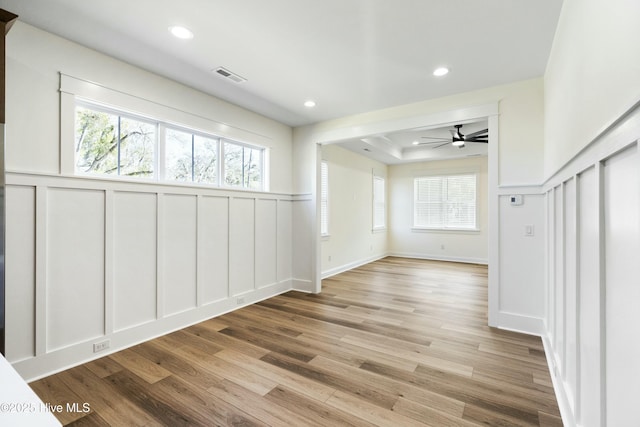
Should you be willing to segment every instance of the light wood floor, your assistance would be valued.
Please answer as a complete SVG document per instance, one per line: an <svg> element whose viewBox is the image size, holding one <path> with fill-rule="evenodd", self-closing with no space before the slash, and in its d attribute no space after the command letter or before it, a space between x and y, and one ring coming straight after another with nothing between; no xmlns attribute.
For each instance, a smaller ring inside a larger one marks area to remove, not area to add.
<svg viewBox="0 0 640 427"><path fill-rule="evenodd" d="M32 387L45 402L56 404L89 402L91 413L60 413L59 418L64 424L101 426L160 425L207 425L336 426L340 425L433 426L464 426L481 425L504 426L562 426L540 338L487 328L487 270L485 266L403 259L390 257L325 280L322 294L287 293L32 383Z"/></svg>

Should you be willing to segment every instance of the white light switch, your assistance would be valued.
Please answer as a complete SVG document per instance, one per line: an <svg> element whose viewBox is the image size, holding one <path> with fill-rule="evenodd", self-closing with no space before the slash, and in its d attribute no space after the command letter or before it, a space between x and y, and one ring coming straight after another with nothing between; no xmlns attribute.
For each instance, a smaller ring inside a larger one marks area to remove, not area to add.
<svg viewBox="0 0 640 427"><path fill-rule="evenodd" d="M525 225L525 236L534 236L534 226L532 225Z"/></svg>

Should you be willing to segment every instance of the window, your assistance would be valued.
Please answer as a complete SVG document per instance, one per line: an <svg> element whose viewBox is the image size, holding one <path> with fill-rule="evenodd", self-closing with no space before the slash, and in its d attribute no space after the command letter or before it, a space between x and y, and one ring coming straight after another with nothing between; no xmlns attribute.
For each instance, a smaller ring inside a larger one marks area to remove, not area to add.
<svg viewBox="0 0 640 427"><path fill-rule="evenodd" d="M328 225L329 221L328 214L328 193L329 189L328 174L328 165L324 160L321 164L320 205L320 213L321 235L324 236L329 236L329 229Z"/></svg>
<svg viewBox="0 0 640 427"><path fill-rule="evenodd" d="M214 184L217 185L218 151L218 139L206 137L174 129L167 128L166 132L165 155L165 179L170 180Z"/></svg>
<svg viewBox="0 0 640 427"><path fill-rule="evenodd" d="M386 214L385 191L385 179L374 175L373 180L373 230L386 228Z"/></svg>
<svg viewBox="0 0 640 427"><path fill-rule="evenodd" d="M473 230L477 229L476 218L476 174L466 174L464 175L432 176L414 178L414 227L419 228L448 229L464 229Z"/></svg>
<svg viewBox="0 0 640 427"><path fill-rule="evenodd" d="M225 141L224 146L225 183L230 186L238 186L246 188L260 189L262 184L262 150Z"/></svg>
<svg viewBox="0 0 640 427"><path fill-rule="evenodd" d="M76 104L75 129L75 172L82 174L100 174L138 177L177 182L187 182L262 190L265 184L264 169L265 149L182 128L108 108L81 101ZM158 164L159 152L164 161Z"/></svg>
<svg viewBox="0 0 640 427"><path fill-rule="evenodd" d="M154 169L157 140L157 124L145 121L118 113L86 108L79 105L76 109L76 116L75 171L81 173L91 173L153 178L155 174Z"/></svg>

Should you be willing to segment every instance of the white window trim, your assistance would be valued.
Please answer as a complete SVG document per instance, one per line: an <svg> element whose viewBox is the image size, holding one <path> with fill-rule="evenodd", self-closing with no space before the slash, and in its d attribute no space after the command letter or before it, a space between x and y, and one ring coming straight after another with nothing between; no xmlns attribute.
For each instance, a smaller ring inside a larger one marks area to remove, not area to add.
<svg viewBox="0 0 640 427"><path fill-rule="evenodd" d="M380 174L377 174L374 170L372 180L372 233L378 233L386 231L387 227L387 196L386 198L387 190L387 185L386 178ZM383 225L376 226L375 222L376 216L376 189L375 191L376 180L382 180L383 184L383 198L384 196L383 205L383 216L384 221Z"/></svg>
<svg viewBox="0 0 640 427"><path fill-rule="evenodd" d="M327 240L330 236L330 218L329 211L330 213L329 180L329 171L328 162L324 161L321 161L320 179L320 233L322 240ZM323 172L326 168L326 196L327 197L323 198L323 181L324 174ZM325 206L326 230L322 230L323 216L323 211L322 209L323 205Z"/></svg>
<svg viewBox="0 0 640 427"><path fill-rule="evenodd" d="M415 225L415 193L412 200L412 213L413 217L411 231L414 232L426 232L449 233L463 233L476 234L482 231L479 226L480 223L478 198L479 196L480 175L478 169L468 170L447 170L447 172L440 170L434 170L424 173L414 173L413 184L413 191L415 192L415 180L424 177L440 177L466 175L475 175L475 196L476 200L475 207L475 227L471 228L455 227L437 227L419 226Z"/></svg>
<svg viewBox="0 0 640 427"><path fill-rule="evenodd" d="M161 103L145 97L126 93L86 80L60 73L60 175L65 176L147 183L159 183L173 185L205 186L229 190L263 192L269 192L269 155L272 138L205 117L198 113L181 110ZM157 133L159 140L156 146L156 161L153 166L157 168L154 178L131 178L120 176L89 174L78 174L75 170L75 109L77 102L109 110L116 114L123 115L139 120L160 124ZM219 186L192 182L185 182L166 181L162 175L164 171L164 126L180 129L211 138L225 139L236 144L261 150L262 189L256 189L226 185L221 181Z"/></svg>

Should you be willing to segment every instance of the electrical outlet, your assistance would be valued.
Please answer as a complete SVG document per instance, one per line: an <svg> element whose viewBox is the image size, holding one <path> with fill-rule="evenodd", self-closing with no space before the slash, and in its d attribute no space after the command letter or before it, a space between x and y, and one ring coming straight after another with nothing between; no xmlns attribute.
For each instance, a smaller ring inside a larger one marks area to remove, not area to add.
<svg viewBox="0 0 640 427"><path fill-rule="evenodd" d="M237 299L237 304L240 305L245 303L245 299L244 297L240 297L238 298Z"/></svg>
<svg viewBox="0 0 640 427"><path fill-rule="evenodd" d="M109 348L110 346L110 340L106 340L101 342L95 343L93 345L93 352L95 353L103 351Z"/></svg>

